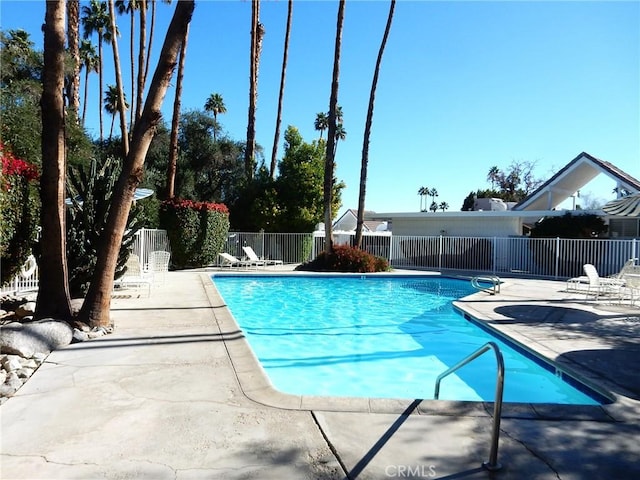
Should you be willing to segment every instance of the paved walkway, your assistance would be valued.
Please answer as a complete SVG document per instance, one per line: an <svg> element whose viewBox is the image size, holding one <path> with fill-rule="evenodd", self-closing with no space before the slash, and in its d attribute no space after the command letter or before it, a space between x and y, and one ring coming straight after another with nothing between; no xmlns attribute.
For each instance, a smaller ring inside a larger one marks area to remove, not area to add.
<svg viewBox="0 0 640 480"><path fill-rule="evenodd" d="M565 283L509 279L498 296L477 293L458 303L459 308L506 331L616 396L614 404L597 407L506 406L501 425L499 460L504 466L497 474L482 470L481 463L488 460L491 424L491 405L467 402L341 400L290 396L276 393L266 386L244 341L206 275L198 272L171 272L164 285L154 289L150 298L115 299L112 303L116 333L54 352L17 394L0 406L0 478L5 479L342 479L428 478L471 479L608 479L637 478L640 474L640 395L637 375L640 358L640 311L587 304L582 299L562 291Z"/></svg>

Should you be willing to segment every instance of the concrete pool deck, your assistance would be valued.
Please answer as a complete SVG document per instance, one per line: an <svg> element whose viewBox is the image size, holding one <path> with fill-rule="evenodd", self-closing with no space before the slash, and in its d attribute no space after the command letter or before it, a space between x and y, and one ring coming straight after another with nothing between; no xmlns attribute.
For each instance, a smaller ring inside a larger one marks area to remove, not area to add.
<svg viewBox="0 0 640 480"><path fill-rule="evenodd" d="M640 309L584 301L584 295L567 294L564 282L506 279L500 294L493 296L480 292L457 302L457 307L558 362L561 366L616 397L616 402L600 407L571 407L519 405L504 405L498 459L504 468L491 474L480 467L489 455L492 405L472 402L388 401L297 397L275 393L265 382L236 327L205 273L169 272L164 285L154 288L150 298L114 298L112 306L115 333L53 352L28 382L0 407L0 479L94 479L349 479L420 478L588 479L637 478L640 473L640 334Z"/></svg>

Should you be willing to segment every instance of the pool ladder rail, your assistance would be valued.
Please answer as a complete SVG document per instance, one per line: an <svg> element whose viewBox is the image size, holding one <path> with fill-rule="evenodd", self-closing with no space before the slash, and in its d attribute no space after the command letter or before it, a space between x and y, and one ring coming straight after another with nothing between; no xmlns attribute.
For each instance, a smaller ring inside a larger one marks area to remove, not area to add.
<svg viewBox="0 0 640 480"><path fill-rule="evenodd" d="M498 276L476 276L471 279L471 283L473 287L477 289L493 295L500 293L500 286L502 282ZM487 283L491 285L488 287L480 283Z"/></svg>
<svg viewBox="0 0 640 480"><path fill-rule="evenodd" d="M441 374L437 377L435 386L434 399L439 399L440 383L442 379L466 365L486 352L492 349L495 353L497 364L497 374L494 407L492 433L490 455L489 461L482 464L483 468L490 471L497 471L503 467L497 460L503 395L504 379L504 363L502 354L497 344L493 342L487 342L487 343Z"/></svg>

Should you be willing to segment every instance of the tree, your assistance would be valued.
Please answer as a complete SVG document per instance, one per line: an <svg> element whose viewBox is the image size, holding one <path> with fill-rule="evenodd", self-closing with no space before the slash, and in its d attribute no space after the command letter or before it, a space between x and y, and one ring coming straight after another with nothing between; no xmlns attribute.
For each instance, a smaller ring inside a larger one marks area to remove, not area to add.
<svg viewBox="0 0 640 480"><path fill-rule="evenodd" d="M193 0L185 0L177 3L175 11L168 29L153 79L151 83L140 120L135 123L129 152L123 163L122 170L115 187L106 226L103 233L102 246L98 255L95 273L79 315L80 319L88 322L93 326L110 325L110 303L118 252L120 248L135 190L142 178L144 161L156 127L161 119L161 106L170 82L172 72L176 66L180 49L184 41L195 5Z"/></svg>
<svg viewBox="0 0 640 480"><path fill-rule="evenodd" d="M293 4L293 0L288 0L288 8L287 21L285 33L285 38L281 76L278 102L278 106L275 129L270 168L270 173L271 179L275 177L276 160L280 131L284 90L288 55L288 50L292 17Z"/></svg>
<svg viewBox="0 0 640 480"><path fill-rule="evenodd" d="M250 65L249 107L248 112L247 137L245 156L245 172L248 180L252 179L255 166L255 115L257 100L257 91L259 62L262 46L262 41L265 31L263 25L259 22L260 0L252 0L252 15L251 38Z"/></svg>
<svg viewBox="0 0 640 480"><path fill-rule="evenodd" d="M110 21L106 3L98 0L91 0L90 5L81 7L83 15L82 20L84 28L84 38L89 39L94 32L98 37L98 53L99 65L98 69L99 77L99 136L101 143L103 139L102 95L101 94L103 86L103 63L104 59L102 47L103 42L109 43L112 37L109 27Z"/></svg>
<svg viewBox="0 0 640 480"><path fill-rule="evenodd" d="M184 41L181 46L179 60L176 88L173 108L171 134L171 146L169 163L167 171L167 199L174 199L175 181L175 176L177 167L178 147L178 130L180 115L183 77L189 27L188 25Z"/></svg>
<svg viewBox="0 0 640 480"><path fill-rule="evenodd" d="M421 212L426 211L426 206L425 197L429 195L428 194L429 188L427 187L421 186L418 190L418 194L420 197L420 210Z"/></svg>
<svg viewBox="0 0 640 480"><path fill-rule="evenodd" d="M443 212L447 210L449 208L449 204L448 203L443 201L438 206L438 208L442 210Z"/></svg>
<svg viewBox="0 0 640 480"><path fill-rule="evenodd" d="M116 0L115 5L116 10L120 15L129 14L130 22L130 70L131 93L130 97L135 103L135 51L134 47L135 31L135 11L140 8L139 0ZM134 109L130 109L130 125L133 126L133 121Z"/></svg>
<svg viewBox="0 0 640 480"><path fill-rule="evenodd" d="M100 68L99 58L95 49L90 40L83 39L80 44L79 51L81 62L81 68L85 68L85 76L84 89L82 118L81 120L83 127L85 123L88 94L88 86L89 74L92 72L98 72Z"/></svg>
<svg viewBox="0 0 640 480"><path fill-rule="evenodd" d="M125 96L123 86L121 68L117 38L118 32L116 24L114 0L109 0L109 13L110 21L109 30L114 33L111 43L113 52L115 76L116 76L117 97L120 101L117 102L117 108L120 118L121 138L123 149L123 154L125 157L128 153L129 147L129 135L127 129L125 101Z"/></svg>
<svg viewBox="0 0 640 480"><path fill-rule="evenodd" d="M487 181L488 179L491 183L491 188L494 189L496 185L500 171L498 167L496 166L492 166L489 171L487 177Z"/></svg>
<svg viewBox="0 0 640 480"><path fill-rule="evenodd" d="M332 223L333 215L332 211L333 191L333 186L335 162L336 126L336 114L338 106L339 71L342 31L344 20L345 0L340 0L338 9L334 55L333 71L328 120L328 137L325 161L324 186L324 212L325 234L325 251L328 255L333 252L332 235Z"/></svg>
<svg viewBox="0 0 640 480"><path fill-rule="evenodd" d="M79 117L79 92L81 60L80 58L79 43L80 9L79 0L69 0L67 3L68 8L67 17L67 41L69 53L72 60L72 70L67 79L66 84L66 89L67 103L74 114L76 123Z"/></svg>
<svg viewBox="0 0 640 480"><path fill-rule="evenodd" d="M111 115L112 119L110 129L109 141L110 139L111 141L115 118L115 114L119 112L119 105L120 99L118 90L115 85L108 85L105 92L104 101L104 105L105 111ZM131 106L127 103L126 94L124 100L124 108L127 109Z"/></svg>
<svg viewBox="0 0 640 480"><path fill-rule="evenodd" d="M46 1L46 8L44 30L44 54L43 87L41 103L42 109L42 135L41 216L41 244L47 246L41 250L39 275L40 280L36 308L36 318L51 317L67 320L71 319L71 312L66 255L65 230L65 174L66 170L64 124L64 101L63 94L65 71L65 18L66 2L62 0Z"/></svg>
<svg viewBox="0 0 640 480"><path fill-rule="evenodd" d="M327 129L328 127L328 117L326 113L324 112L321 112L317 113L316 118L314 122L314 126L316 130L320 131L320 135L319 137L320 141L322 139L323 131Z"/></svg>
<svg viewBox="0 0 640 480"><path fill-rule="evenodd" d="M392 23L395 5L395 0L391 0L387 21L375 66L370 94L369 103L365 127L362 152L360 180L358 204L357 219L355 241L355 246L360 248L362 241L362 232L364 221L365 202L368 162L369 144L375 101L375 95L382 58Z"/></svg>
<svg viewBox="0 0 640 480"><path fill-rule="evenodd" d="M214 143L216 140L217 118L217 114L223 114L227 112L226 106L225 106L223 98L220 94L216 93L212 93L208 98L205 103L204 107L205 111L212 112L214 116L214 120L216 124L213 131Z"/></svg>

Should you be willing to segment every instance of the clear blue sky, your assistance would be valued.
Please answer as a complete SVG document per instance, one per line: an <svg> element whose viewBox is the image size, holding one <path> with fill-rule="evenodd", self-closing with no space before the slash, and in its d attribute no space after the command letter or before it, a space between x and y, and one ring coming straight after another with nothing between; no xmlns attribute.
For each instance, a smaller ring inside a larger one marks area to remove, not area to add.
<svg viewBox="0 0 640 480"><path fill-rule="evenodd" d="M493 164L505 170L512 161L536 161L535 176L545 180L583 151L611 163L640 179L640 2L453 1L443 2L399 0L381 69L372 129L366 209L380 212L419 211L418 187L436 188L451 210L459 210L468 192L490 186L485 177ZM190 32L182 109L202 109L208 95L215 92L223 96L228 112L218 117L225 131L237 141L246 138L249 67L250 1L197 1ZM388 13L387 1L348 1L346 5L340 77L339 103L343 108L347 139L337 149L337 177L346 183L342 210L357 207L363 133L373 70ZM337 9L336 1L295 1L282 126L295 125L308 142L317 137L313 124L317 112L328 111ZM287 8L286 0L262 1L261 20L266 30L260 67L257 113L257 141L264 147L267 163L272 149ZM38 48L42 48L41 24L44 18L44 2L4 1L0 2L0 28L29 30ZM604 201L614 198L611 180L596 180L581 194ZM94 73L89 86L90 133L98 135L97 98L98 78ZM119 46L126 81L128 74L128 21L121 17ZM163 38L174 6L158 2L157 39ZM164 115L169 119L174 93L170 91L165 100ZM105 83L114 83L112 59L105 68ZM157 54L161 47L158 41L152 51Z"/></svg>

